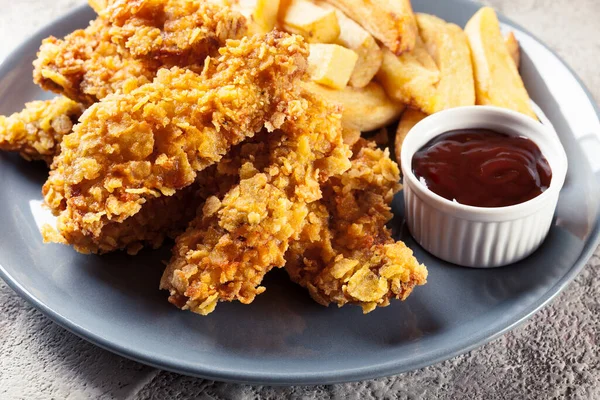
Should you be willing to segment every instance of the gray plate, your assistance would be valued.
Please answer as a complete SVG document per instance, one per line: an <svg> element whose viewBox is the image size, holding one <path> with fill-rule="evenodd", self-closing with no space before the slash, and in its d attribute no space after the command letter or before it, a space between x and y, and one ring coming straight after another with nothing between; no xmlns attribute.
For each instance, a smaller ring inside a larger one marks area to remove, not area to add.
<svg viewBox="0 0 600 400"><path fill-rule="evenodd" d="M569 173L558 207L556 222L542 248L531 257L513 266L491 270L464 269L441 262L423 251L410 238L403 225L402 196L396 197L394 229L415 250L416 256L430 268L429 283L419 289L404 303L398 302L363 317L359 307L324 308L311 301L305 291L289 282L283 271L275 271L266 278L267 292L250 305L222 304L208 318L180 311L166 303L166 294L157 289L162 267L160 260L168 258L169 248L129 258L125 255L83 256L62 245L43 245L37 226L43 218L39 211L40 189L47 173L42 166L30 164L13 155L0 154L0 274L10 286L58 324L105 349L160 368L218 380L279 384L316 384L358 380L400 373L442 361L484 344L524 321L563 289L581 269L598 243L600 125L596 108L587 90L563 62L534 38L517 27L524 52L522 70L529 92L555 125L569 157ZM51 34L59 37L84 25L95 16L89 8L80 8L35 35L8 58L0 68L0 114L18 111L26 100L48 97L31 83L31 64L41 39ZM413 0L416 10L435 14L463 26L479 6L468 0Z"/></svg>

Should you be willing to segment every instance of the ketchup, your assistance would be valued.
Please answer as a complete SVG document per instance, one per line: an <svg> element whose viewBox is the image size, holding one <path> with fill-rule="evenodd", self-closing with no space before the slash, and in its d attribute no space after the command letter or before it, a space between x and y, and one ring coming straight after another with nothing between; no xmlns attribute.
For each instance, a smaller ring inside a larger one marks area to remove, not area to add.
<svg viewBox="0 0 600 400"><path fill-rule="evenodd" d="M509 135L485 129L466 129L450 131L433 139L417 152L412 158L412 169L418 180L430 190L446 199L466 205L482 207L501 207L519 204L537 197L549 187L553 175L548 162L536 144L526 137Z"/></svg>

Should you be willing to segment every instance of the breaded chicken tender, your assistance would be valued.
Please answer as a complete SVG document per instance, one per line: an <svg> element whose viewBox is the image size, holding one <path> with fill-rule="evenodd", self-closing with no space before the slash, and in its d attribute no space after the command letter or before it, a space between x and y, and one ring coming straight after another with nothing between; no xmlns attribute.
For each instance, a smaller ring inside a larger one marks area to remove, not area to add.
<svg viewBox="0 0 600 400"><path fill-rule="evenodd" d="M113 0L99 15L112 24L109 31L112 41L127 49L134 58L160 62L164 66L201 67L207 55L214 54L229 39L239 39L247 34L247 20L240 14L227 7L204 0L139 0L135 1Z"/></svg>
<svg viewBox="0 0 600 400"><path fill-rule="evenodd" d="M176 192L173 196L163 196L148 200L139 212L123 223L117 222L111 222L103 227L103 234L99 237L91 237L82 232L74 232L78 237L72 240L84 249L99 247L100 251L111 251L116 248L126 250L129 254L134 255L146 245L155 249L161 246L166 238L174 238L184 232L189 222L197 215L197 211L210 196L221 196L228 192L233 186L239 182L239 171L244 155L261 141L266 139L268 132L264 132L249 140L231 149L218 164L201 171L192 185ZM43 232L45 241L68 244L63 237L57 234L55 229L49 226L43 228Z"/></svg>
<svg viewBox="0 0 600 400"><path fill-rule="evenodd" d="M139 0L133 1L111 0L106 2L94 2L94 8L102 14L85 29L76 30L61 40L51 36L43 41L34 64L34 82L44 89L56 92L88 106L115 92L150 82L160 68L176 66L201 69L206 57L214 54L229 39L240 39L246 32L246 21L243 16L227 7L215 5L206 0Z"/></svg>
<svg viewBox="0 0 600 400"><path fill-rule="evenodd" d="M195 185L179 190L174 196L150 198L139 211L124 223L111 221L102 226L102 235L94 236L85 231L73 230L69 231L68 242L65 237L57 232L55 228L47 224L42 227L41 231L45 243L51 242L68 245L72 244L77 251L84 253L96 252L101 253L121 249L126 250L129 255L136 255L145 245L155 249L161 246L167 237L174 238L183 232L187 224L195 215L196 208L203 204L206 199L205 192L212 193L212 189L204 190Z"/></svg>
<svg viewBox="0 0 600 400"><path fill-rule="evenodd" d="M44 160L49 166L53 159L60 151L60 144L64 136L70 133L74 125L85 109L82 105L64 97L60 96L51 100L43 101L34 101L26 104L24 110L6 117L0 115L0 150L19 152L22 157L28 160Z"/></svg>
<svg viewBox="0 0 600 400"><path fill-rule="evenodd" d="M63 95L88 106L107 96L120 90L128 83L135 86L152 80L160 66L158 62L145 62L134 59L128 53L112 42L108 32L111 25L103 19L99 18L90 23L86 29L77 30L62 39L50 37L43 41L34 64L34 82L43 88Z"/></svg>
<svg viewBox="0 0 600 400"><path fill-rule="evenodd" d="M296 118L299 95L297 81L305 76L307 48L300 37L277 32L230 42L220 50L221 57L208 59L201 74L178 68L160 70L153 82L123 93L114 94L91 106L83 115L71 134L64 138L60 155L55 159L50 176L43 189L46 202L58 217L58 233L64 242L71 244L80 252L105 252L125 247L118 228L108 233L106 228L116 223L125 224L142 211L148 201L171 196L194 183L198 172L219 161L230 148L265 128L271 132L292 118ZM48 240L57 241L58 236L46 234Z"/></svg>
<svg viewBox="0 0 600 400"><path fill-rule="evenodd" d="M407 298L415 286L426 284L427 270L412 256L412 251L401 242L395 242L385 225L392 217L389 205L395 192L399 190L399 168L389 157L389 152L376 149L373 144L361 139L354 147L354 154L351 168L340 176L334 176L323 187L323 200L310 204L307 221L298 240L292 243L286 255L286 269L292 280L307 288L312 298L324 306L334 303L341 307L348 303L360 305L366 314L378 306L387 306L392 298L403 300Z"/></svg>
<svg viewBox="0 0 600 400"><path fill-rule="evenodd" d="M144 205L139 212L123 223L114 221L107 223L102 229L102 235L97 237L89 235L85 232L75 231L71 233L71 241L78 244L76 248L82 252L88 252L93 248L100 252L108 252L117 249L125 249L129 255L135 255L145 246L156 249L162 245L167 237L173 239L184 232L189 222L196 216L198 208L202 206L209 197L219 193L225 193L240 180L236 170L232 172L227 164L237 164L236 159L231 159L229 153L218 165L214 165L200 172L195 182L190 186L178 191L172 196L163 196L149 199ZM42 231L45 242L51 242L69 244L64 237L57 233L55 228L50 226L43 226ZM232 150L231 156L239 152Z"/></svg>
<svg viewBox="0 0 600 400"><path fill-rule="evenodd" d="M212 197L208 199L201 213L190 225L187 231L177 239L172 258L161 280L161 288L170 291L169 301L179 307L204 315L212 312L219 301L238 301L247 304L266 289L260 285L267 271L285 264L284 256L291 242L298 237L308 212L309 204L321 198L320 185L331 176L340 174L350 166L348 148L343 142L340 111L308 93L305 99L293 101L293 117L288 119L281 128L281 134L269 137L265 150L257 149L257 160L250 159L240 167L240 182L222 198ZM261 154L268 154L268 161L265 169Z"/></svg>

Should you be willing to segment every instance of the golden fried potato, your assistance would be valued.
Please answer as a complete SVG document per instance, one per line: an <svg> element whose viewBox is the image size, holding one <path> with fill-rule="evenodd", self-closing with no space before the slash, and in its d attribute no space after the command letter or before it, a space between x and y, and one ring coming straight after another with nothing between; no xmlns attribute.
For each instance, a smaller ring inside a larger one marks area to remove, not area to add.
<svg viewBox="0 0 600 400"><path fill-rule="evenodd" d="M344 127L342 132L343 142L347 145L351 147L358 142L361 137L361 132L360 130L348 128Z"/></svg>
<svg viewBox="0 0 600 400"><path fill-rule="evenodd" d="M383 50L383 62L381 67L377 74L377 80L381 83L389 97L396 101L421 109L425 109L430 110L434 108L435 100L436 85L440 79L440 72L435 62L431 56L427 51L420 37L417 37L416 43L414 49L410 52L403 53L401 56L397 56L387 49Z"/></svg>
<svg viewBox="0 0 600 400"><path fill-rule="evenodd" d="M325 9L307 0L286 0L280 12L281 23L285 31L303 36L309 43L332 43L337 40L340 34L340 27L334 10L329 9Z"/></svg>
<svg viewBox="0 0 600 400"><path fill-rule="evenodd" d="M396 57L389 52L384 52L384 59L382 67L377 76L390 97L418 109L427 114L431 114L448 108L475 105L475 92L472 63L468 40L461 28L432 15L424 14L417 14L416 18L419 29L419 33L414 50Z"/></svg>
<svg viewBox="0 0 600 400"><path fill-rule="evenodd" d="M531 106L529 96L515 64L510 54L500 30L499 22L495 11L488 7L482 7L471 19L466 25L465 30L470 44L475 75L475 84L477 104L484 105L492 105L517 111L537 119L536 115Z"/></svg>
<svg viewBox="0 0 600 400"><path fill-rule="evenodd" d="M467 37L461 28L454 24L445 21L435 16L418 13L417 20L420 35L428 52L433 58L440 71L440 79L436 86L436 91L434 100L418 107L428 115L445 109L462 106L470 106L475 105L475 87L470 50Z"/></svg>
<svg viewBox="0 0 600 400"><path fill-rule="evenodd" d="M358 88L364 87L371 82L374 77L381 66L383 55L382 51L373 36L369 33L357 23L335 7L327 3L321 1L316 3L325 8L334 9L340 26L340 35L336 42L341 45L356 52L358 59L351 77L350 76L349 85Z"/></svg>
<svg viewBox="0 0 600 400"><path fill-rule="evenodd" d="M510 55L518 69L520 66L520 45L513 32L512 31L505 37L505 42L508 49Z"/></svg>
<svg viewBox="0 0 600 400"><path fill-rule="evenodd" d="M409 0L324 0L338 8L348 16L362 26L376 38L382 42L392 53L399 55L407 51L411 51L415 45L415 41L418 33L415 17Z"/></svg>
<svg viewBox="0 0 600 400"><path fill-rule="evenodd" d="M405 138L409 131L419 122L428 115L417 110L408 108L404 112L401 118L396 132L395 141L395 150L396 160L399 164L400 158L402 145Z"/></svg>
<svg viewBox="0 0 600 400"><path fill-rule="evenodd" d="M249 20L249 29L251 34L264 34L274 29L277 23L277 19L280 5L280 0L236 0L232 7L237 10Z"/></svg>
<svg viewBox="0 0 600 400"><path fill-rule="evenodd" d="M353 88L348 86L343 90L335 90L313 82L303 83L305 89L311 92L322 97L331 103L338 104L343 108L342 113L342 123L345 129L357 130L363 132L375 130L386 126L398 119L404 108L404 106L391 100L380 85L375 82L372 82L364 88Z"/></svg>
<svg viewBox="0 0 600 400"><path fill-rule="evenodd" d="M351 50L336 44L310 44L310 54L308 58L308 71L311 79L316 82L336 89L344 89L347 85L357 62L358 56L355 52Z"/></svg>

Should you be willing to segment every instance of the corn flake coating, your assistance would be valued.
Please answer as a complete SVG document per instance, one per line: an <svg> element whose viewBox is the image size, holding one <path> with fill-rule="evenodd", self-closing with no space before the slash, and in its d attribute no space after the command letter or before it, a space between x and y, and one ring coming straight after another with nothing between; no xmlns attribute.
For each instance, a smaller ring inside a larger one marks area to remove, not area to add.
<svg viewBox="0 0 600 400"><path fill-rule="evenodd" d="M152 80L160 68L177 66L201 70L205 57L215 55L220 47L225 45L226 39L238 39L246 35L246 19L229 8L213 4L205 0L140 0L130 1L95 1L91 4L101 15L86 28L74 31L63 39L49 37L43 41L34 64L34 82L44 89L56 92L88 106L113 93L135 87Z"/></svg>
<svg viewBox="0 0 600 400"><path fill-rule="evenodd" d="M157 62L145 62L133 59L128 53L112 42L108 33L110 26L107 21L100 18L91 22L87 28L74 31L63 39L49 37L43 41L34 63L34 82L43 88L63 95L88 106L107 96L120 90L128 84L135 86L151 81L160 66Z"/></svg>
<svg viewBox="0 0 600 400"><path fill-rule="evenodd" d="M80 104L62 96L46 101L34 101L26 104L24 110L6 117L0 115L0 150L19 152L22 157L28 160L43 160L50 166L55 155L60 152L60 144L63 137L71 132L74 124L84 111L84 107Z"/></svg>
<svg viewBox="0 0 600 400"><path fill-rule="evenodd" d="M99 15L112 24L109 33L112 41L127 49L134 58L160 62L164 66L201 67L206 57L213 54L230 39L239 39L247 34L247 20L240 14L227 7L204 0L140 0L132 1L118 0L107 6Z"/></svg>
<svg viewBox="0 0 600 400"><path fill-rule="evenodd" d="M349 303L360 305L366 314L378 306L388 306L391 298L406 299L416 285L425 285L427 274L425 266L418 263L404 243L394 241L385 225L392 217L389 205L395 192L399 190L399 168L389 157L388 150L382 151L362 139L355 145L351 168L340 176L334 176L323 187L323 199L309 205L309 214L299 239L292 243L286 257L286 269L292 280L307 288L313 299L325 306L332 303L342 306Z"/></svg>
<svg viewBox="0 0 600 400"><path fill-rule="evenodd" d="M298 103L297 81L305 75L307 48L301 38L278 32L229 42L218 59L208 59L201 74L178 68L161 70L154 81L128 92L114 94L91 106L84 114L72 133L64 138L61 153L55 160L50 176L43 189L46 202L58 217L58 231L63 240L84 252L103 252L118 249L119 238L113 238L116 246L107 245L104 228L114 223L123 223L140 212L149 200L172 195L195 182L198 172L219 161L231 147L265 128L271 132L297 113L290 108ZM47 237L54 242L57 237Z"/></svg>
<svg viewBox="0 0 600 400"><path fill-rule="evenodd" d="M156 248L162 245L167 237L174 238L185 231L186 226L197 215L197 209L203 205L209 197L223 195L239 182L238 171L244 156L251 149L258 145L257 141L266 139L266 134L261 134L233 148L219 163L199 172L195 182L190 186L178 191L172 196L163 196L148 200L139 212L124 222L110 222L102 228L102 234L97 236L90 236L83 232L74 231L70 239L78 251L85 253L90 252L91 247L101 253L113 251L115 249L125 249L129 254L134 255L145 246ZM45 241L69 244L53 227L46 226L42 229Z"/></svg>

